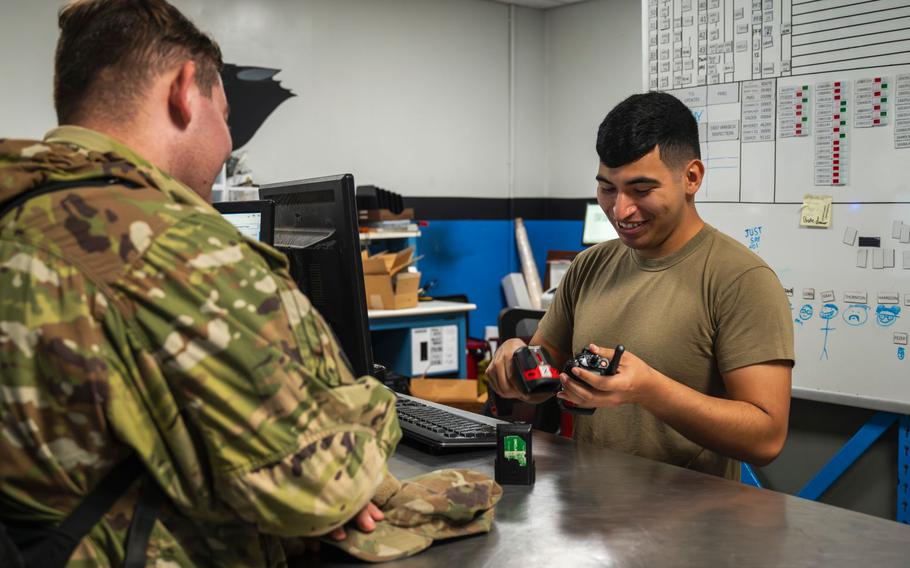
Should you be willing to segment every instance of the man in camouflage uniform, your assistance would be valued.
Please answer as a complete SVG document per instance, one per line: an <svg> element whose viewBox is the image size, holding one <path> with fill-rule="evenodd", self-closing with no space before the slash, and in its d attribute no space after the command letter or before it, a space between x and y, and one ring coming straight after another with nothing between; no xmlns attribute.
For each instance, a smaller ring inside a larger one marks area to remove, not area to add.
<svg viewBox="0 0 910 568"><path fill-rule="evenodd" d="M134 451L168 498L147 547L149 566L246 566L283 564L285 557L280 538L344 533L340 527L356 516L358 528L368 531L382 515L370 502L385 473L386 463L400 436L392 395L371 377L354 378L329 328L290 279L285 258L270 247L244 238L203 199L231 147L226 121L226 99L217 73L222 61L218 47L164 0L88 0L73 3L61 9L54 98L61 125L41 141L0 140L0 202L36 193L0 218L0 510L3 522L39 521L54 525L66 516L109 470ZM69 565L119 565L138 492L134 486L81 542ZM77 182L71 188L39 195L40 187L59 181Z"/></svg>

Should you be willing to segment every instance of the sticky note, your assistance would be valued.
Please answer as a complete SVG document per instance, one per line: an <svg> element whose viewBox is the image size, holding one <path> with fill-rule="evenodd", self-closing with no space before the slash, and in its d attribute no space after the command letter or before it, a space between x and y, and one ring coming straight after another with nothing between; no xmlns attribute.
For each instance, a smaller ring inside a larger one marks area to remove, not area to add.
<svg viewBox="0 0 910 568"><path fill-rule="evenodd" d="M860 248L857 253L857 259L856 266L860 268L866 268L868 260L868 249ZM907 259L910 258L905 255L905 267L907 267Z"/></svg>
<svg viewBox="0 0 910 568"><path fill-rule="evenodd" d="M844 234L843 240L844 244L851 246L855 245L856 238L858 233L857 229L850 227L846 227ZM910 226L907 227L910 228Z"/></svg>
<svg viewBox="0 0 910 568"><path fill-rule="evenodd" d="M832 204L833 198L829 195L817 195L805 194L800 213L800 226L808 227L829 228L831 224Z"/></svg>

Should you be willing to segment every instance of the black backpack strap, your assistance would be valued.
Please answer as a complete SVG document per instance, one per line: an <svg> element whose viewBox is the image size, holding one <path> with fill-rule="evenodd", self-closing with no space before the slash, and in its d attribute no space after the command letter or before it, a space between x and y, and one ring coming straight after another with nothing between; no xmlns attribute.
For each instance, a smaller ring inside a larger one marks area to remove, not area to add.
<svg viewBox="0 0 910 568"><path fill-rule="evenodd" d="M144 465L134 452L126 459L115 466L83 500L57 528L62 532L77 538L75 539L77 544L127 490L144 472Z"/></svg>
<svg viewBox="0 0 910 568"><path fill-rule="evenodd" d="M27 566L65 566L72 553L81 541L101 519L117 500L145 472L141 460L132 453L130 457L116 465L80 503L61 524L48 530L45 537L38 546L32 546L23 551Z"/></svg>
<svg viewBox="0 0 910 568"><path fill-rule="evenodd" d="M148 475L144 479L142 492L133 515L128 533L125 552L124 568L144 568L146 564L148 543L153 528L158 516L160 507L166 496L152 477Z"/></svg>
<svg viewBox="0 0 910 568"><path fill-rule="evenodd" d="M131 187L141 187L138 185L122 178L110 177L99 178L54 182L48 184L42 185L37 188L18 195L5 201L0 204L0 218L16 207L33 198L49 193L72 188L87 187L97 187L111 185L125 185Z"/></svg>
<svg viewBox="0 0 910 568"><path fill-rule="evenodd" d="M26 568L21 552L13 537L7 533L6 526L0 522L0 564L5 568Z"/></svg>
<svg viewBox="0 0 910 568"><path fill-rule="evenodd" d="M58 527L49 527L33 523L7 523L9 534L20 548L26 567L61 567L65 566L76 547L113 505L145 471L144 465L135 453L116 465L80 503ZM126 559L134 562L125 566L144 566L148 541L163 498L161 490L150 476L146 476L142 492L133 515L127 538Z"/></svg>
<svg viewBox="0 0 910 568"><path fill-rule="evenodd" d="M17 545L25 566L64 567L77 546L113 505L145 471L143 464L136 454L131 454L128 458L116 465L80 503L58 527L49 527L43 523L26 522L22 523L4 523L0 528L6 534L0 535L0 545L9 545L11 540ZM164 494L153 479L147 475L128 531L124 566L128 568L145 567L147 545L161 505L164 499ZM0 203L0 218L30 199L52 192L73 188L121 185L136 188L141 186L130 181L114 177L106 177L49 183ZM6 558L19 558L11 551L2 550Z"/></svg>

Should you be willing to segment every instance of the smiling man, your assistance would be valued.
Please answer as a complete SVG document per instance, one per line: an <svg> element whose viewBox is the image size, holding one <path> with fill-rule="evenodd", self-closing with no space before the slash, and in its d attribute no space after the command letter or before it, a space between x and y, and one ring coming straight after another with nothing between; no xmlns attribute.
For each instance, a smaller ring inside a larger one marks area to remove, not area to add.
<svg viewBox="0 0 910 568"><path fill-rule="evenodd" d="M561 376L564 390L556 396L585 407L599 408L592 416L577 416L575 439L733 479L739 478L739 459L762 465L770 462L781 452L787 433L793 348L793 332L788 301L775 274L756 254L702 221L694 205L706 169L700 158L697 124L688 108L671 95L653 92L629 97L610 112L600 126L596 145L601 164L596 177L598 201L620 237L588 249L575 259L531 342L545 347L560 365L587 346L609 358L614 352L605 346L624 345L626 350L616 375L601 378L576 368L582 384ZM520 393L510 372L512 353L524 343L512 339L500 346L488 371L494 389L506 396L539 402Z"/></svg>

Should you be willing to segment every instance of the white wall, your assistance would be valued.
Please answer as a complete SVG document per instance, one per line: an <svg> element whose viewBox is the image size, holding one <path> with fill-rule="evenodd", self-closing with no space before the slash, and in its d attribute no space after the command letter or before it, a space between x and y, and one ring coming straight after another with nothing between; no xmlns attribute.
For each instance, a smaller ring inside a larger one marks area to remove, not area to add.
<svg viewBox="0 0 910 568"><path fill-rule="evenodd" d="M513 197L541 197L547 195L546 160L547 153L546 120L546 84L545 29L546 11L517 7L513 7L513 109L512 114L514 149L514 156Z"/></svg>
<svg viewBox="0 0 910 568"><path fill-rule="evenodd" d="M641 3L636 0L594 0L546 11L546 37L548 196L559 198L594 197L596 170L599 162L595 150L597 128L609 110L627 96L641 91Z"/></svg>
<svg viewBox="0 0 910 568"><path fill-rule="evenodd" d="M406 195L507 197L509 193L510 151L510 44L509 5L478 0L174 0L175 4L220 42L227 62L282 68L277 78L298 95L280 105L245 149L259 183L351 171L359 183L373 183ZM58 1L5 0L0 23L0 50L21 56L0 58L0 74L6 87L0 93L0 127L4 136L38 137L55 124L52 108L52 68ZM524 46L544 39L524 33L525 23L543 19L541 11L515 9L523 18L515 27L517 41ZM536 190L543 195L543 182Z"/></svg>
<svg viewBox="0 0 910 568"><path fill-rule="evenodd" d="M227 62L281 68L277 79L298 95L282 104L245 148L258 183L352 171L358 183L373 183L409 196L524 197L579 197L591 195L596 158L593 147L597 125L610 107L639 86L640 4L634 0L596 0L545 11L477 0L173 0L176 5L220 42ZM0 52L18 55L0 58L0 136L39 137L56 123L52 105L53 52L57 37L56 14L60 0L4 0L0 26Z"/></svg>
<svg viewBox="0 0 910 568"><path fill-rule="evenodd" d="M436 196L440 195L507 196L508 186L508 6L480 1L418 0L274 0L262 3L245 0L181 0L176 3L221 41L226 62L282 68L281 82L299 96L284 102L246 147L261 183L351 171L358 183L372 183L406 195Z"/></svg>
<svg viewBox="0 0 910 568"><path fill-rule="evenodd" d="M56 116L53 109L53 70L54 52L58 33L56 13L60 2L45 0L2 0L0 11L0 52L5 53L0 59L0 137L17 138L31 138L42 137L45 132L56 126Z"/></svg>

